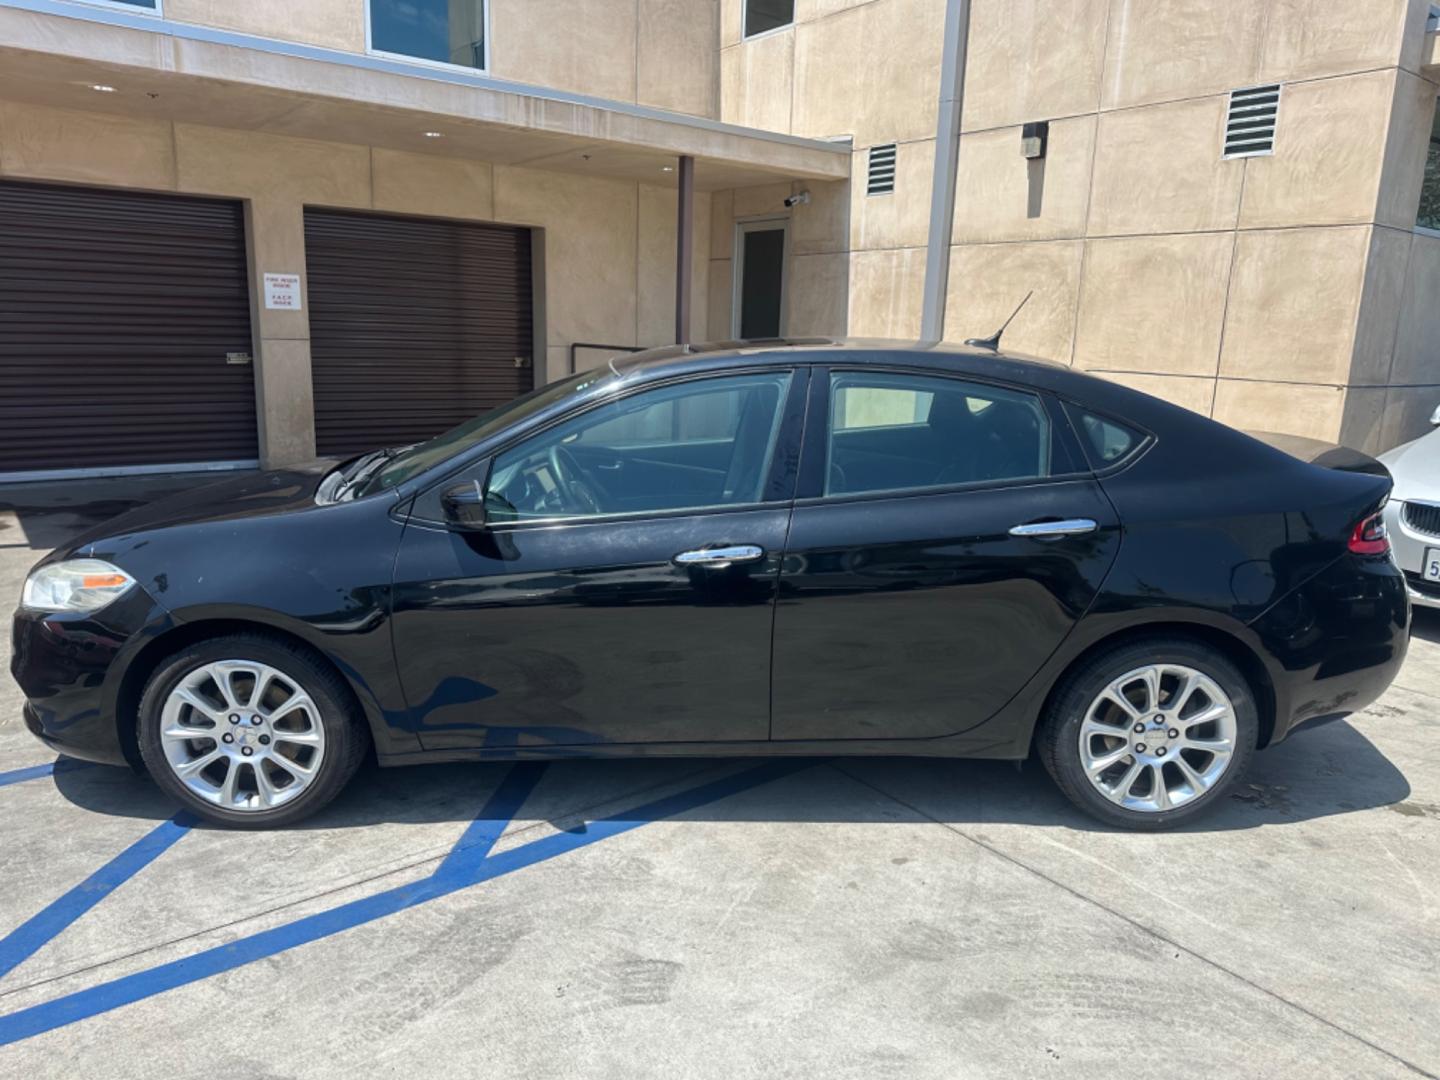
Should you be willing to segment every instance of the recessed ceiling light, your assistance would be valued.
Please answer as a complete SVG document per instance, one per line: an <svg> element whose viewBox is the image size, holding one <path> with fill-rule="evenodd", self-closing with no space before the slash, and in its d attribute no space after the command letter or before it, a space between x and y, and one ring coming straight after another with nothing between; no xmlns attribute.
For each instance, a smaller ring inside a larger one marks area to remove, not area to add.
<svg viewBox="0 0 1440 1080"><path fill-rule="evenodd" d="M427 131L423 133L426 138L444 138L444 133L436 131Z"/></svg>
<svg viewBox="0 0 1440 1080"><path fill-rule="evenodd" d="M89 87L92 91L104 93L112 93L116 92L116 88L112 86L103 84L93 84Z"/></svg>
<svg viewBox="0 0 1440 1080"><path fill-rule="evenodd" d="M663 172L673 172L675 167L670 166L663 166L662 169Z"/></svg>

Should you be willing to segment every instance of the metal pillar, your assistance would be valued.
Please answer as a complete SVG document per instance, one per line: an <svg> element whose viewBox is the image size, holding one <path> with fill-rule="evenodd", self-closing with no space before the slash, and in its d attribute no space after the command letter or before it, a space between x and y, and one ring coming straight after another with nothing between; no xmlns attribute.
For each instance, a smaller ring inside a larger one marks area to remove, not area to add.
<svg viewBox="0 0 1440 1080"><path fill-rule="evenodd" d="M921 340L937 342L943 339L950 256L950 240L954 210L959 139L970 16L970 0L947 0L931 206L923 297Z"/></svg>
<svg viewBox="0 0 1440 1080"><path fill-rule="evenodd" d="M691 300L694 233L694 159L690 156L680 156L678 171L676 292L675 315L675 340L677 344L688 344L691 340Z"/></svg>

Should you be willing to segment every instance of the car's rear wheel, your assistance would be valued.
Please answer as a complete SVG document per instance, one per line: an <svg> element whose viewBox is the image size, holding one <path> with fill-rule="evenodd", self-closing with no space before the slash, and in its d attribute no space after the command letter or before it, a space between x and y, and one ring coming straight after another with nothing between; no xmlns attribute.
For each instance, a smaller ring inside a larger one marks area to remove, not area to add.
<svg viewBox="0 0 1440 1080"><path fill-rule="evenodd" d="M1209 646L1183 638L1128 644L1097 655L1069 674L1054 695L1036 738L1042 760L1063 793L1084 811L1107 823L1133 829L1163 829L1193 818L1216 804L1244 773L1256 747L1259 725L1254 696L1245 677L1226 656Z"/></svg>
<svg viewBox="0 0 1440 1080"><path fill-rule="evenodd" d="M190 810L208 820L233 827L264 828L292 823L315 812L338 794L358 766L368 744L368 731L350 706L350 695L340 678L304 650L278 638L246 634L213 639L187 647L160 664L146 686L140 703L138 736L142 757L155 782Z"/></svg>

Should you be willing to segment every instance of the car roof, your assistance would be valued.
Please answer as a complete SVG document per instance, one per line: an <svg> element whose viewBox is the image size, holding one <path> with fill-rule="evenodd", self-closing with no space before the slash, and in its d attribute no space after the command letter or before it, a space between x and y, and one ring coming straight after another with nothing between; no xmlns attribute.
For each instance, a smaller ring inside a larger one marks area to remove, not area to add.
<svg viewBox="0 0 1440 1080"><path fill-rule="evenodd" d="M1134 392L1108 381L1084 374L1055 361L967 345L882 339L817 337L724 342L666 346L619 357L610 362L611 370L628 383L685 374L800 363L869 366L923 369L1045 389L1106 408L1101 402L1121 397L1111 408L1133 405Z"/></svg>

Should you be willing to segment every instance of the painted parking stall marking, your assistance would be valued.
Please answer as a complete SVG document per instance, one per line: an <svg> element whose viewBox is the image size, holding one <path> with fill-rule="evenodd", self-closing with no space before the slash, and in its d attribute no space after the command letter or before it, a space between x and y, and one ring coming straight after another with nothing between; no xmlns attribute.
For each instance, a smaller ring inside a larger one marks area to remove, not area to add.
<svg viewBox="0 0 1440 1080"><path fill-rule="evenodd" d="M582 830L553 834L492 856L492 849L545 772L543 762L514 765L464 833L429 877L331 908L174 961L164 963L0 1017L0 1046L7 1045L122 1007L386 917L636 829L792 775L814 765L809 759L770 762L680 791L587 824ZM42 916L37 916L9 937L14 937Z"/></svg>

